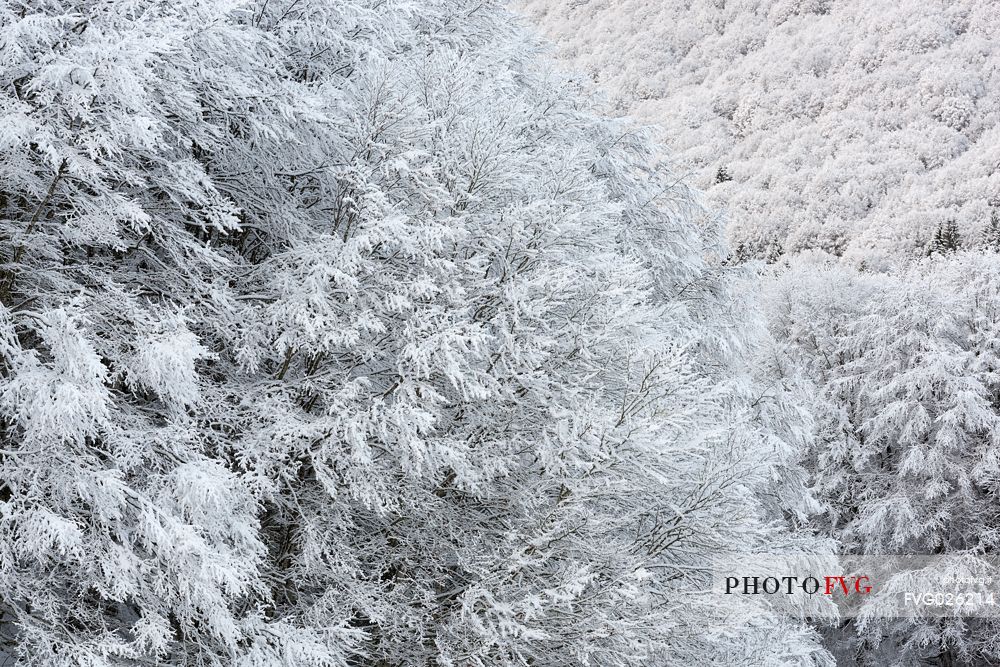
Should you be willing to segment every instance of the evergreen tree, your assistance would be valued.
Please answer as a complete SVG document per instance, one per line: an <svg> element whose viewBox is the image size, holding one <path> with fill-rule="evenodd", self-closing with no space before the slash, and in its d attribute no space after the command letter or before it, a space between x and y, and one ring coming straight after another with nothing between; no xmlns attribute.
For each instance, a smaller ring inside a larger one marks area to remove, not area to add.
<svg viewBox="0 0 1000 667"><path fill-rule="evenodd" d="M985 244L986 248L994 252L1000 252L1000 208L993 206L990 210L990 221L986 230L985 237Z"/></svg>
<svg viewBox="0 0 1000 667"><path fill-rule="evenodd" d="M954 219L950 219L944 223L939 225L935 232L929 253L927 254L943 254L952 253L958 250L961 246L961 241L956 222Z"/></svg>

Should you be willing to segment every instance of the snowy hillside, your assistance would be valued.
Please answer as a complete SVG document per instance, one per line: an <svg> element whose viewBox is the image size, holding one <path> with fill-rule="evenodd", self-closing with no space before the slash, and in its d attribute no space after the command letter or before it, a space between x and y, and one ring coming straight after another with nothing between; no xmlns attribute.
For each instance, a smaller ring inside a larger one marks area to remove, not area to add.
<svg viewBox="0 0 1000 667"><path fill-rule="evenodd" d="M938 228L954 220L965 246L987 243L991 213L1000 207L1000 12L992 0L876 2L858 0L524 0L522 7L558 45L559 53L607 89L627 111L662 126L661 137L681 170L730 214L733 248L744 256L770 257L815 248L870 263L926 253Z"/></svg>

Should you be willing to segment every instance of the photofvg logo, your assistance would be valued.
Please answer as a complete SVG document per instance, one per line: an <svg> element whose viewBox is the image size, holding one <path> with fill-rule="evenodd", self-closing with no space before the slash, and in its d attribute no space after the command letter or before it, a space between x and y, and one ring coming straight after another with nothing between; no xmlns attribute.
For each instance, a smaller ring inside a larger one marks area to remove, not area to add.
<svg viewBox="0 0 1000 667"><path fill-rule="evenodd" d="M820 578L813 576L798 577L794 576L761 576L727 577L725 583L725 591L726 595L734 593L748 595L784 593L790 595L798 591L810 595L822 594L829 596L842 593L844 595L858 594L865 595L871 593L870 577L866 575L826 575Z"/></svg>
<svg viewBox="0 0 1000 667"><path fill-rule="evenodd" d="M869 617L902 618L989 617L1000 616L1000 560L967 554L922 556L906 555L820 556L812 555L741 554L716 557L712 575L712 594L734 603L741 597L763 597L773 609L798 617Z"/></svg>

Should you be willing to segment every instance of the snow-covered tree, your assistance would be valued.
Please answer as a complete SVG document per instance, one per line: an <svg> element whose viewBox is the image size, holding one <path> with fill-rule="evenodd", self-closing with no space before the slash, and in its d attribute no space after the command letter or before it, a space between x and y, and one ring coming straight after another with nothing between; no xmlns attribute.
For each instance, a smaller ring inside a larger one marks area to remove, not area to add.
<svg viewBox="0 0 1000 667"><path fill-rule="evenodd" d="M732 608L692 591L715 553L760 549L814 550L825 545L786 530L815 510L795 460L809 426L806 418L744 368L765 341L724 258L717 225L634 126L604 118L579 84L551 70L511 15L495 1L296 0L254 2L50 1L0 4L0 304L0 480L0 643L25 666L194 665L198 666L803 664L828 662L813 631L750 599ZM747 620L753 631L731 629L734 618Z"/></svg>
<svg viewBox="0 0 1000 667"><path fill-rule="evenodd" d="M816 258L800 259L772 285L771 321L778 339L785 342L781 375L815 383L817 430L810 467L829 512L815 525L841 542L846 553L980 555L995 553L1000 539L1000 517L996 502L1000 469L997 450L1000 427L997 337L1000 324L1000 270L992 254L957 253L920 262L900 275L863 273ZM922 659L938 659L937 664L990 664L999 658L996 623L963 619L937 622L892 619L860 628L859 664L882 664L891 653L895 664L911 665ZM887 653L871 653L884 640L894 647Z"/></svg>

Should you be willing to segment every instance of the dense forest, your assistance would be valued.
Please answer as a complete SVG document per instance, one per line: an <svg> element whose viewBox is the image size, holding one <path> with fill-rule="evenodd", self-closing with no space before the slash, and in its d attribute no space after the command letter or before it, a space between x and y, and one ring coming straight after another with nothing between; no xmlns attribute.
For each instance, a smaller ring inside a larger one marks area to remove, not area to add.
<svg viewBox="0 0 1000 667"><path fill-rule="evenodd" d="M739 268L727 265L720 223L661 158L643 129L609 117L579 82L555 69L502 3L449 0L419 2L301 0L252 2L57 1L3 4L0 25L2 77L0 388L0 644L12 664L65 666L628 665L774 662L823 652L816 631L747 600L741 613L756 620L754 633L731 633L733 608L693 595L687 582L710 555L781 541L805 551L833 548L821 537L794 533L788 520L816 510L798 454L807 441L808 419L754 369L770 338Z"/></svg>
<svg viewBox="0 0 1000 667"><path fill-rule="evenodd" d="M776 348L761 376L798 387L794 403L812 416L812 429L800 459L822 511L812 515L807 526L837 541L839 553L980 556L996 553L1000 539L1000 255L1000 98L994 92L1000 84L1000 11L988 0L875 3L858 0L693 0L574 2L567 0L527 0L522 7L557 43L559 53L605 90L617 109L656 123L675 170L705 192L709 205L725 211L731 263L757 266L756 295ZM869 624L850 622L826 641L841 665L988 665L1000 663L997 622L992 619L885 619Z"/></svg>
<svg viewBox="0 0 1000 667"><path fill-rule="evenodd" d="M1000 240L996 12L988 1L901 3L888 10L857 2L590 1L400 0L0 0L0 663L12 667L413 667L986 664L1000 660L999 628L991 619L807 619L776 608L763 597L707 595L713 559L771 552L822 557L843 553L988 555L1000 546Z"/></svg>
<svg viewBox="0 0 1000 667"><path fill-rule="evenodd" d="M991 0L898 0L891 2L852 0L523 0L524 11L538 21L575 67L603 86L620 109L661 126L659 135L681 172L727 213L732 251L742 258L774 258L816 249L882 270L934 249L935 234L953 224L963 247L997 246L1000 209L1000 95L1000 52L997 48L1000 14Z"/></svg>

